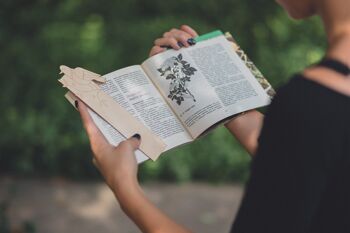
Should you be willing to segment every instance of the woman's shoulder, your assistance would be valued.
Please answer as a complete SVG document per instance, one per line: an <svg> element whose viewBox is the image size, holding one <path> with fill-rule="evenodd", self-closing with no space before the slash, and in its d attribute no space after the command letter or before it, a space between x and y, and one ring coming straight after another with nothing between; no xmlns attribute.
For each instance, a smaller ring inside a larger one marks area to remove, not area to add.
<svg viewBox="0 0 350 233"><path fill-rule="evenodd" d="M328 90L329 92L333 92L333 94L337 94L342 95L345 97L349 97L350 99L350 77L343 74L339 73L339 71L333 70L326 67L310 67L305 70L302 74L299 75L303 77L303 78L316 86L321 89L324 88Z"/></svg>
<svg viewBox="0 0 350 233"><path fill-rule="evenodd" d="M289 120L303 119L306 122L311 122L318 123L322 122L326 119L336 119L344 122L344 118L350 119L350 97L339 92L329 87L308 78L301 74L296 74L291 77L288 82L278 88L275 96L268 110L267 114L273 117L275 121L278 118Z"/></svg>
<svg viewBox="0 0 350 233"><path fill-rule="evenodd" d="M307 99L312 100L312 102L323 101L340 101L346 103L350 103L350 92L347 96L345 85L341 90L335 88L341 85L341 83L334 85L327 85L328 83L319 82L317 79L307 77L303 73L299 73L292 76L289 81L284 84L277 89L277 93L276 97L282 99L289 100L287 99L296 100L301 99L303 102Z"/></svg>

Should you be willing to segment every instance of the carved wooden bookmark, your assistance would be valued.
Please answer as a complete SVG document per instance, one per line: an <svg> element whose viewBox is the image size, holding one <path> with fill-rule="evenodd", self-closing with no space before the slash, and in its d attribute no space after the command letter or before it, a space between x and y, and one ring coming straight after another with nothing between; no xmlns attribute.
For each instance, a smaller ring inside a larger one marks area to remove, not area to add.
<svg viewBox="0 0 350 233"><path fill-rule="evenodd" d="M111 97L101 90L98 84L105 82L105 78L100 75L78 67L78 68L73 69L63 65L59 68L64 75L59 81L68 89L73 93L88 106L110 124L125 137L128 138L136 133L140 134L142 139L141 141L140 150L144 152L149 158L155 161L165 149L166 145L158 136L154 135L152 131L145 126L132 115L122 107Z"/></svg>

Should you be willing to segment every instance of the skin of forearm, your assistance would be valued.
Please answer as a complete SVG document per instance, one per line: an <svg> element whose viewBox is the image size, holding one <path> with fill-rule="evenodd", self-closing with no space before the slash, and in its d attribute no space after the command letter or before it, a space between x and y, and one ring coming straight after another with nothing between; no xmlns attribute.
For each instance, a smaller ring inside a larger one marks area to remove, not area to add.
<svg viewBox="0 0 350 233"><path fill-rule="evenodd" d="M255 110L252 110L231 120L231 121L225 124L226 127L236 138L248 152L251 156L255 155L258 144L258 139L263 123L264 115L259 112Z"/></svg>
<svg viewBox="0 0 350 233"><path fill-rule="evenodd" d="M120 204L121 207L125 214L139 227L142 232L147 233L190 233L190 231L179 225L172 220L157 208L154 204L149 201L136 180L125 185L118 185L119 188L112 188L113 191Z"/></svg>

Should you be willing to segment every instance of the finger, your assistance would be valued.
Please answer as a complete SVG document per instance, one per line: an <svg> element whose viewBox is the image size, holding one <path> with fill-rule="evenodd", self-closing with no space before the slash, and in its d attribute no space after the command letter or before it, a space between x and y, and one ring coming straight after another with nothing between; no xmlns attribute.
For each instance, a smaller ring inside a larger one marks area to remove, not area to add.
<svg viewBox="0 0 350 233"><path fill-rule="evenodd" d="M134 151L138 149L141 143L141 136L138 134L136 134L134 135L128 139L121 142L116 148L117 150L121 150L125 152L126 151Z"/></svg>
<svg viewBox="0 0 350 233"><path fill-rule="evenodd" d="M164 33L164 36L167 38L174 37L177 41L182 43L185 47L189 47L190 45L187 40L193 37L188 33L181 30L175 29L173 29L169 32Z"/></svg>
<svg viewBox="0 0 350 233"><path fill-rule="evenodd" d="M198 35L198 34L194 29L187 25L183 25L179 28L182 30L185 32L186 32L192 36L193 37L197 37Z"/></svg>
<svg viewBox="0 0 350 233"><path fill-rule="evenodd" d="M78 109L80 113L82 119L83 125L86 131L91 144L92 149L95 153L95 150L96 146L104 146L108 145L108 143L105 138L101 132L97 127L93 121L88 111L88 109L86 105L81 101L76 100L76 104Z"/></svg>
<svg viewBox="0 0 350 233"><path fill-rule="evenodd" d="M136 150L138 149L141 143L141 135L137 133L135 134L131 137L128 139L126 140L129 141L130 144L133 149Z"/></svg>
<svg viewBox="0 0 350 233"><path fill-rule="evenodd" d="M169 46L176 50L180 49L180 45L179 47L178 42L174 37L170 37L166 38L160 38L155 40L154 43L156 45L161 47L165 47Z"/></svg>
<svg viewBox="0 0 350 233"><path fill-rule="evenodd" d="M155 45L156 46L153 46L149 54L150 57L162 52L163 52L167 49L165 48L163 48L159 46Z"/></svg>

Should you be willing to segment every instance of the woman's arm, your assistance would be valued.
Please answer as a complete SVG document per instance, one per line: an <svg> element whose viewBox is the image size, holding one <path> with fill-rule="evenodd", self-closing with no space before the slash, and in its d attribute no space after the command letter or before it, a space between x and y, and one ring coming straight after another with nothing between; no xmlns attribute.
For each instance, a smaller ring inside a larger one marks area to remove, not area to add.
<svg viewBox="0 0 350 233"><path fill-rule="evenodd" d="M84 127L89 138L92 151L94 155L93 162L100 171L109 187L111 188L119 202L122 209L129 217L143 232L152 233L189 233L190 231L179 225L172 220L163 213L147 199L138 183L137 176L138 167L134 153L140 144L140 135L136 134L132 137L122 142L116 147L109 144L92 120L83 102L77 101L76 105L81 115Z"/></svg>
<svg viewBox="0 0 350 233"><path fill-rule="evenodd" d="M226 128L231 132L242 145L250 154L251 156L255 155L258 144L258 139L263 123L264 115L259 112L255 110L251 110L233 119L229 122L225 124Z"/></svg>
<svg viewBox="0 0 350 233"><path fill-rule="evenodd" d="M113 188L113 190L123 210L133 221L143 232L156 233L161 233L165 232L170 233L189 233L190 231L186 229L182 226L176 223L162 212L152 203L148 199L144 194L137 181L133 183L129 183Z"/></svg>
<svg viewBox="0 0 350 233"><path fill-rule="evenodd" d="M258 138L262 125L264 115L257 111L253 110L237 117L226 124L227 129L231 132L252 156L255 154L258 144ZM154 41L154 45L150 52L150 57L165 50L165 47L170 47L176 50L183 46L187 47L193 45L193 43L188 43L189 39L193 39L198 35L196 31L187 25L183 25L178 29L172 29L169 31L164 33L162 38L159 38Z"/></svg>

